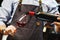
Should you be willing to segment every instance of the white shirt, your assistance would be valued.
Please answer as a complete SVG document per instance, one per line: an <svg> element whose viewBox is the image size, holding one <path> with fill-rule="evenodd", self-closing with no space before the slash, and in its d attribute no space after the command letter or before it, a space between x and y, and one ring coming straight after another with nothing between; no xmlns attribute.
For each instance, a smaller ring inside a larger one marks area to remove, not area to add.
<svg viewBox="0 0 60 40"><path fill-rule="evenodd" d="M11 20L12 20L13 16L14 15L15 11L19 2L19 0L3 0L1 7L0 7L0 24L4 24L4 22L7 22L8 19L11 17L10 21L9 22L11 22ZM58 7L57 8L58 5L55 0L42 0L42 7L43 7L43 10L44 12L48 12L48 8L49 8L49 13L58 13ZM28 4L28 5L36 5L36 6L39 6L39 3L38 2L39 0L24 0L22 1L22 4ZM14 11L12 12L12 10ZM3 22L3 21L5 21ZM12 12L12 13L11 12ZM12 15L11 15L12 14Z"/></svg>

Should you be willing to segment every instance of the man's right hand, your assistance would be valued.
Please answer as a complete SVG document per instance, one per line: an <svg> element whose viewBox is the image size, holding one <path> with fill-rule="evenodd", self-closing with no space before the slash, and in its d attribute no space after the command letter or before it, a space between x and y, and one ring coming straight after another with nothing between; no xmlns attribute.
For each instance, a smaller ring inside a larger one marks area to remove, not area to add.
<svg viewBox="0 0 60 40"><path fill-rule="evenodd" d="M14 35L16 31L16 30L15 26L11 25L9 26L4 30L4 34L7 35L9 35L14 36Z"/></svg>
<svg viewBox="0 0 60 40"><path fill-rule="evenodd" d="M12 37L16 31L16 28L12 25L11 25L7 27L5 26L7 25L0 25L0 33L7 35L10 34Z"/></svg>

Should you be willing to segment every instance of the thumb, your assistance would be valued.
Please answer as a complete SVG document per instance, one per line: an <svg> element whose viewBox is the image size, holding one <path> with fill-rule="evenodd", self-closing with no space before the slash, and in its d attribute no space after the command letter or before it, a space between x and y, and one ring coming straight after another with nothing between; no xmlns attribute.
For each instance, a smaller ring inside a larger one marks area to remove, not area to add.
<svg viewBox="0 0 60 40"><path fill-rule="evenodd" d="M60 17L58 17L57 20L60 20Z"/></svg>

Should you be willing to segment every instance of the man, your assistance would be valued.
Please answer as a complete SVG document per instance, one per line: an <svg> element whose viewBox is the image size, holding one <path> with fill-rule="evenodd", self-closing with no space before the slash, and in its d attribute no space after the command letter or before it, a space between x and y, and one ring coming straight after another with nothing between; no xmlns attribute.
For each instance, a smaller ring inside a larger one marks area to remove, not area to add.
<svg viewBox="0 0 60 40"><path fill-rule="evenodd" d="M2 30L4 27L5 31L9 31L9 30L12 30L11 33L14 33L16 29L13 25L11 25L6 28L6 24L8 24L11 23L11 20L14 15L16 9L19 3L19 0L3 0L0 10L0 26L1 28L0 28ZM55 13L55 15L60 13L58 12L58 7L57 7L58 6L55 0L42 0L42 7L44 12L48 12L48 13ZM35 5L35 6L39 6L38 0L24 0L22 1L22 4L25 4L25 5ZM39 37L35 37L33 36L32 40L43 40L42 26L43 26L42 22L41 22L41 25L40 25L41 27L40 27ZM15 37L15 39L14 40L30 40L31 37L29 39L25 39L24 38L22 39L22 35L19 35L19 37ZM60 24L56 25L58 27L58 25L60 25ZM34 38L37 38L37 39ZM5 24L5 23L7 23ZM20 31L22 31L20 30ZM27 36L28 37L28 35ZM9 21L8 21L9 20ZM55 23L56 24L56 23ZM3 26L2 26L3 25ZM19 32L19 31L18 31ZM17 36L17 35L16 35Z"/></svg>

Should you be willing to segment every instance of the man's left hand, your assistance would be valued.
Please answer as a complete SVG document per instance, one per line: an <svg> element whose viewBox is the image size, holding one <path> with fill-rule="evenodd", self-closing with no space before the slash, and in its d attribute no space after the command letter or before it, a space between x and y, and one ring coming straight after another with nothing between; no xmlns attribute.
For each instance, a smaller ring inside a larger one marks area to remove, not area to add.
<svg viewBox="0 0 60 40"><path fill-rule="evenodd" d="M60 32L60 22L54 22L56 28L56 32ZM60 20L60 17L58 17L57 20Z"/></svg>

